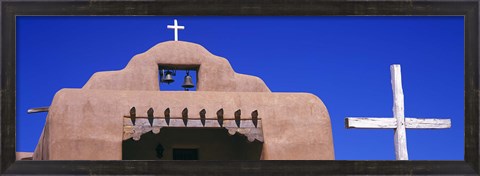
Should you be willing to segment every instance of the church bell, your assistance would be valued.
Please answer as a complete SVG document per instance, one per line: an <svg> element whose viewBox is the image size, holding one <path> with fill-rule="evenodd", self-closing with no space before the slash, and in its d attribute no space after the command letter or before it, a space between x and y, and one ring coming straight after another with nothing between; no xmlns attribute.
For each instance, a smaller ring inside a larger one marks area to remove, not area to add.
<svg viewBox="0 0 480 176"><path fill-rule="evenodd" d="M173 82L174 82L174 80L172 76L172 72L170 71L166 71L166 72L162 78L162 79L161 81L166 83L169 84Z"/></svg>
<svg viewBox="0 0 480 176"><path fill-rule="evenodd" d="M189 71L187 71L187 74L184 78L184 82L182 86L182 87L186 89L191 88L195 87L194 86L193 81L192 83L192 78L189 74Z"/></svg>

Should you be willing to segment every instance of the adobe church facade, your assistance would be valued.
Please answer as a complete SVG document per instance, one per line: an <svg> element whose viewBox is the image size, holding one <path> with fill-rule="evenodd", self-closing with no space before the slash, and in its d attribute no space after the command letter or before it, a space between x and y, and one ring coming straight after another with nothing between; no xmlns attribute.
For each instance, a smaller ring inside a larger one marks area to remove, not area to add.
<svg viewBox="0 0 480 176"><path fill-rule="evenodd" d="M302 160L334 160L334 150L330 117L324 104L317 96L307 93L273 93L259 77L236 73L226 59L214 55L198 44L181 41L167 41L156 45L145 52L134 56L123 70L95 73L81 89L62 89L56 93L50 106L43 132L33 155L33 160L111 160L134 159L175 159L175 152L185 149L192 149L199 160L220 159ZM162 91L159 76L161 68L193 69L197 71L196 91Z"/></svg>

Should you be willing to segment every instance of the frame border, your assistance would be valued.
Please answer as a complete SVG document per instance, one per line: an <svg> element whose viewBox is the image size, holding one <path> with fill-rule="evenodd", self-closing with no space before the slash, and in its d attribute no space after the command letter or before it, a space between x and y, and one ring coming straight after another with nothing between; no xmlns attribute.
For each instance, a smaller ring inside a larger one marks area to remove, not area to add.
<svg viewBox="0 0 480 176"><path fill-rule="evenodd" d="M72 1L46 0L36 1L5 0L0 2L1 19L0 102L0 174L154 174L177 175L192 174L215 175L238 174L259 175L287 175L354 174L409 174L433 174L478 175L480 167L479 162L479 42L479 0L465 0L459 1L449 0L387 1L383 0L377 1L361 0L357 1L287 0L267 0L263 1L247 0L167 0L151 1L147 0L137 1L130 0L98 1ZM15 25L16 17L21 15L185 15L201 15L210 16L215 15L232 16L236 15L259 16L275 15L282 16L295 16L318 15L334 16L349 15L377 15L382 16L397 15L447 15L464 16L465 26L465 86L464 90L465 112L465 148L464 161L305 161L301 160L289 161L15 161L16 117L16 56Z"/></svg>

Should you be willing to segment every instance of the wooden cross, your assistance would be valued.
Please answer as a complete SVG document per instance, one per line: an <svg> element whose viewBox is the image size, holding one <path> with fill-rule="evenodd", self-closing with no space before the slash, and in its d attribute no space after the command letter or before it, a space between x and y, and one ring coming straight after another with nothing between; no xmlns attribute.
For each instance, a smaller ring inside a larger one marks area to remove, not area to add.
<svg viewBox="0 0 480 176"><path fill-rule="evenodd" d="M178 26L177 21L178 20L174 19L174 25L167 25L167 28L170 29L174 29L174 41L178 41L178 30L182 30L185 29L185 26Z"/></svg>
<svg viewBox="0 0 480 176"><path fill-rule="evenodd" d="M429 119L409 118L405 118L404 113L404 98L402 86L401 75L401 70L400 65L396 64L390 66L391 74L391 79L393 94L394 103L393 110L394 118L387 118L383 117L378 118L358 117L357 118L347 117L345 120L345 128L386 129L394 129L394 136L395 154L397 160L408 160L408 154L406 140L406 128L421 129L443 129L451 127L451 123L450 119Z"/></svg>

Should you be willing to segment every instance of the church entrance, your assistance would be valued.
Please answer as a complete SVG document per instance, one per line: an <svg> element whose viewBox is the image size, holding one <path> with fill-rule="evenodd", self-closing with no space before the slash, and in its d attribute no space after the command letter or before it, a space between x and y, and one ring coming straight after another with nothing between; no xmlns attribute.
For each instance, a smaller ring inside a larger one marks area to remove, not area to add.
<svg viewBox="0 0 480 176"><path fill-rule="evenodd" d="M125 160L259 160L262 152L262 142L257 141L249 142L245 136L238 134L230 135L226 128L199 128L177 127L162 127L158 135L151 132L143 134L140 140L136 141L131 138L122 142L122 159Z"/></svg>

